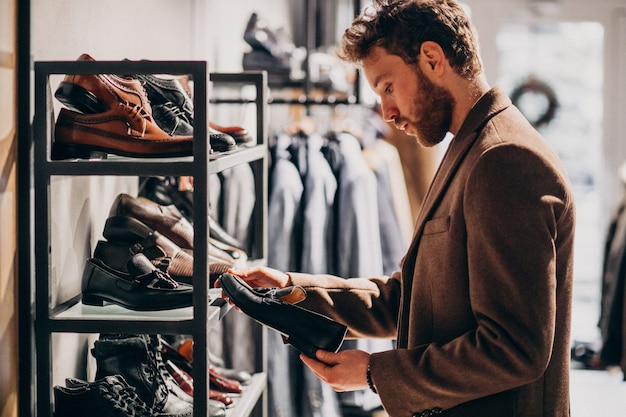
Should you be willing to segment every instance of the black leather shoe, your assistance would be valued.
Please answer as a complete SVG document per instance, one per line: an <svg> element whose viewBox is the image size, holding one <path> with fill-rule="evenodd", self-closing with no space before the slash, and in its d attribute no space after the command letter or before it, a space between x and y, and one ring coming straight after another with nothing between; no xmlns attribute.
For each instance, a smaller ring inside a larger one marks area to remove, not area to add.
<svg viewBox="0 0 626 417"><path fill-rule="evenodd" d="M216 152L229 152L238 149L235 139L231 136L227 134L217 130L209 127L207 132L209 136L210 144L212 150Z"/></svg>
<svg viewBox="0 0 626 417"><path fill-rule="evenodd" d="M225 273L219 279L220 286L229 299L246 314L255 320L276 330L285 336L285 341L309 357L315 358L315 352L319 349L335 352L340 348L347 331L347 327L321 314L305 309L293 304L293 302L301 301L305 295L305 291L300 287L290 287L282 289L252 288L240 278L229 273Z"/></svg>
<svg viewBox="0 0 626 417"><path fill-rule="evenodd" d="M131 257L127 264L128 274L109 267L97 258L90 258L86 262L82 278L82 300L85 305L103 306L105 302L111 302L132 310L145 311L165 310L192 306L193 286L177 283L166 273L155 267L146 256L140 253Z"/></svg>
<svg viewBox="0 0 626 417"><path fill-rule="evenodd" d="M142 81L148 97L152 106L163 105L169 102L181 110L181 116L191 125L193 125L194 106L193 101L178 79L172 78L165 78L156 76L152 74L139 74L135 76Z"/></svg>
<svg viewBox="0 0 626 417"><path fill-rule="evenodd" d="M73 379L68 387L58 386L53 387L55 407L55 417L72 417L79 416L102 417L151 417L156 415L156 411L139 398L134 387L130 386L121 375L113 375L91 382Z"/></svg>
<svg viewBox="0 0 626 417"><path fill-rule="evenodd" d="M167 103L155 105L152 108L152 114L155 121L160 128L167 133L173 136L193 136L193 127L183 114L181 110L172 103L168 102Z"/></svg>

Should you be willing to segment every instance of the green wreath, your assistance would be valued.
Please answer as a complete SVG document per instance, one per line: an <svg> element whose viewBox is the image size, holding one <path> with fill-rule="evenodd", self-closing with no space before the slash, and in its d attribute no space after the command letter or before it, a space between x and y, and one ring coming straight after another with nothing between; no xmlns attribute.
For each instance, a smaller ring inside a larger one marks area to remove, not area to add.
<svg viewBox="0 0 626 417"><path fill-rule="evenodd" d="M514 89L510 96L512 102L524 115L535 128L548 124L554 119L557 110L559 106L559 102L553 89L548 84L533 77L530 77ZM544 97L547 104L544 110L540 114L533 118L529 109L524 109L522 97L527 95L536 95Z"/></svg>

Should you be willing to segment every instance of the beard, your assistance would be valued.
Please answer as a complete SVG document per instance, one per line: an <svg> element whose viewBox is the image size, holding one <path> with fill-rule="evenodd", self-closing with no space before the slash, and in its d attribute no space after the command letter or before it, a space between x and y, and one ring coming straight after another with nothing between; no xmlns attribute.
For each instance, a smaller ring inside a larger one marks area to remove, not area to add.
<svg viewBox="0 0 626 417"><path fill-rule="evenodd" d="M411 120L405 119L407 123L414 128L416 137L419 143L425 147L431 147L441 142L449 131L452 120L452 115L455 104L454 99L448 90L433 83L425 76L419 66L415 64L418 84L413 107L414 114L419 115L419 120Z"/></svg>

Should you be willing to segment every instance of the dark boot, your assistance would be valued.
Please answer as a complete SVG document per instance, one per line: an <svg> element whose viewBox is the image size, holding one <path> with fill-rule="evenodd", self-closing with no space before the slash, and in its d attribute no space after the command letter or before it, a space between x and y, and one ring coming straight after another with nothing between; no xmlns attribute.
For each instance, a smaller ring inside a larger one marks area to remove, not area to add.
<svg viewBox="0 0 626 417"><path fill-rule="evenodd" d="M149 346L148 337L143 335L102 334L92 350L92 355L96 358L97 364L96 380L111 375L122 375L131 386L135 387L138 396L156 411L163 415L182 417L191 416L193 412L193 407L190 403L179 398L170 392L167 383L159 369L156 359Z"/></svg>
<svg viewBox="0 0 626 417"><path fill-rule="evenodd" d="M155 411L148 406L145 402L138 397L133 387L129 386L122 376L109 376L91 383L75 379L70 382L67 387L54 386L55 417L72 417L79 416L102 417L151 417L155 415Z"/></svg>

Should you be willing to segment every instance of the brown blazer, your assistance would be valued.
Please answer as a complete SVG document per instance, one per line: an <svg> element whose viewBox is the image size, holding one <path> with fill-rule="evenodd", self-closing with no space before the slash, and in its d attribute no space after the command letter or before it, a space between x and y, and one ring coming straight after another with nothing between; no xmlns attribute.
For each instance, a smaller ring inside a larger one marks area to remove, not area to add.
<svg viewBox="0 0 626 417"><path fill-rule="evenodd" d="M417 220L413 241L400 265L401 271L389 277L342 279L337 277L291 273L293 284L305 286L308 296L301 306L319 311L346 324L352 337L385 337L397 339L398 349L374 354L371 358L372 378L387 412L393 417L432 415L443 409L441 415L471 417L538 417L569 416L569 355L575 207L567 176L556 154L497 86L479 100L452 141L431 186Z"/></svg>

